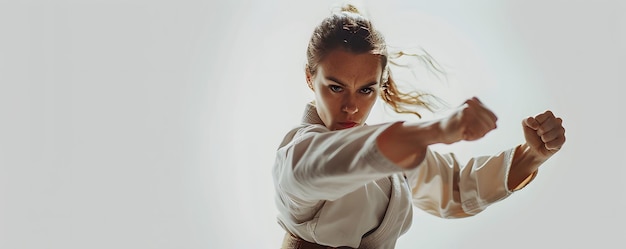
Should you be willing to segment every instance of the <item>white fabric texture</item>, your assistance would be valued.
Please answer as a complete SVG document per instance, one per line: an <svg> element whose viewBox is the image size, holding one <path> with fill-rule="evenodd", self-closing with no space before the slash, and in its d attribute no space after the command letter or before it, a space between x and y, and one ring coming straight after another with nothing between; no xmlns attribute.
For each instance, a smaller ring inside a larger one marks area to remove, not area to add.
<svg viewBox="0 0 626 249"><path fill-rule="evenodd" d="M514 149L506 150L496 155L472 158L462 167L453 154L440 154L429 149L425 158L415 169L403 170L379 152L375 138L394 123L358 127L337 131L330 131L323 125L313 105L307 104L302 124L288 132L277 151L273 173L279 224L288 232L308 241L333 247L346 246L357 248L394 248L397 239L411 227L413 205L434 215L446 218L457 218L471 216L482 211L488 206L507 197L512 193L507 187L507 179Z"/></svg>

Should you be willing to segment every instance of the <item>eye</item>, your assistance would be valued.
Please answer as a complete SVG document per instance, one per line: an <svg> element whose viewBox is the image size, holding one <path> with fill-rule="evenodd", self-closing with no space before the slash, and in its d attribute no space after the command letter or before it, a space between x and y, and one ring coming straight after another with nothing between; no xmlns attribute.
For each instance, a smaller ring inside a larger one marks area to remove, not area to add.
<svg viewBox="0 0 626 249"><path fill-rule="evenodd" d="M340 92L344 89L342 87L335 85L330 85L329 88L332 92Z"/></svg>
<svg viewBox="0 0 626 249"><path fill-rule="evenodd" d="M367 88L364 88L360 89L360 93L367 94L369 94L373 92L375 90L370 87Z"/></svg>

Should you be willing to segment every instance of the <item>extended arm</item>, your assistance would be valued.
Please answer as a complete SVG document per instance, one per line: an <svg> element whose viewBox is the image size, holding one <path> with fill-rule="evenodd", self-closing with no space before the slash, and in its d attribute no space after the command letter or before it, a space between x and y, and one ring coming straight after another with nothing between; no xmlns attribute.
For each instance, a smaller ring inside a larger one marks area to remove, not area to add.
<svg viewBox="0 0 626 249"><path fill-rule="evenodd" d="M415 168L425 157L428 145L440 143L451 144L463 140L472 141L481 138L490 131L496 128L497 117L476 98L472 98L467 101L450 115L441 119L422 123L399 123L386 130L376 140L382 154L401 167L407 169Z"/></svg>
<svg viewBox="0 0 626 249"><path fill-rule="evenodd" d="M439 143L449 144L463 140L476 140L495 128L496 116L481 103L476 97L467 101L452 114L444 118L430 122L414 123L397 122L380 125L359 127L338 131L330 131L319 124L297 129L286 137L278 152L274 176L282 191L306 202L320 200L333 200L353 191L364 184L417 166L425 157L428 145Z"/></svg>
<svg viewBox="0 0 626 249"><path fill-rule="evenodd" d="M412 188L414 204L424 210L437 216L458 218L474 215L483 210L489 205L510 195L512 191L517 190L525 186L536 174L538 167L561 148L565 141L564 130L561 119L553 116L552 112L549 111L523 121L524 131L526 142L514 148L493 156L475 157L465 165L461 165L452 154L441 154L427 150L425 158L418 167L406 171Z"/></svg>

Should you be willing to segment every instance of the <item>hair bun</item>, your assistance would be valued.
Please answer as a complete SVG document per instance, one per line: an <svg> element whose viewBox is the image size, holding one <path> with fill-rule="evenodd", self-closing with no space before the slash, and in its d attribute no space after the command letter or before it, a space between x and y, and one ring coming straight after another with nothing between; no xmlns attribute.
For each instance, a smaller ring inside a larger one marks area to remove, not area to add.
<svg viewBox="0 0 626 249"><path fill-rule="evenodd" d="M357 14L361 14L356 6L355 6L351 4L346 4L342 6L341 9L342 12L348 12Z"/></svg>

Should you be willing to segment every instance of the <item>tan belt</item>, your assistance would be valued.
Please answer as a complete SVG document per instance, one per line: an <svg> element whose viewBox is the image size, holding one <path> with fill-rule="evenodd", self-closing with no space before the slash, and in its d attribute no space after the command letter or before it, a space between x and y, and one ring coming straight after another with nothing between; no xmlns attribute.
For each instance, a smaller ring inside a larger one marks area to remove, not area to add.
<svg viewBox="0 0 626 249"><path fill-rule="evenodd" d="M342 246L343 247L333 247L321 245L314 243L306 241L290 233L286 233L283 242L281 249L354 249L354 248Z"/></svg>

